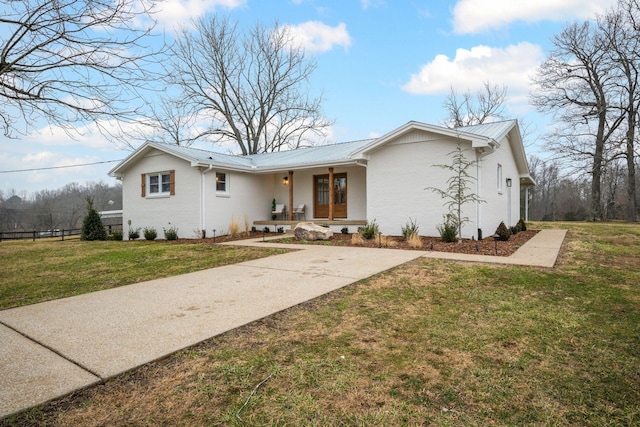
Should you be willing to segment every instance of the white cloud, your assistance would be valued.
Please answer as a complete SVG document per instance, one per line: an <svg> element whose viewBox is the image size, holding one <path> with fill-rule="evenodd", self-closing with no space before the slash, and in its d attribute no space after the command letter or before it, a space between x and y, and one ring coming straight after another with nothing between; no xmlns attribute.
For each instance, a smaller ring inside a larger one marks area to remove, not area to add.
<svg viewBox="0 0 640 427"><path fill-rule="evenodd" d="M451 59L444 55L438 55L429 63L423 66L417 74L413 74L409 82L401 88L406 91L413 94L425 94L432 95L449 93L451 87L461 92L468 91L475 92L483 87L484 82L500 85L506 85L508 89L508 96L510 100L526 97L530 83L529 78L543 58L543 51L540 46L524 42L519 44L500 48L484 46L476 46L470 49L457 49L455 58Z"/></svg>
<svg viewBox="0 0 640 427"><path fill-rule="evenodd" d="M387 3L383 0L360 0L361 5L362 9L366 10L370 8L375 8L384 6Z"/></svg>
<svg viewBox="0 0 640 427"><path fill-rule="evenodd" d="M230 9L236 8L245 4L246 0L166 0L158 3L158 10L154 17L162 24L171 29L176 28L180 26L189 25L191 20L199 17L210 11L215 10L216 7L222 7Z"/></svg>
<svg viewBox="0 0 640 427"><path fill-rule="evenodd" d="M562 21L574 19L583 19L594 18L596 14L605 12L609 6L613 6L617 0L523 0L516 1L511 0L460 0L453 9L453 30L457 33L475 33L504 27L515 21L535 22L545 20Z"/></svg>
<svg viewBox="0 0 640 427"><path fill-rule="evenodd" d="M112 120L102 120L97 123L93 122L70 129L70 134L63 127L57 126L48 126L22 138L23 143L30 146L55 147L74 147L78 149L88 149L106 152L112 152L115 150L130 150L132 145L137 145L139 142L131 140L131 138L124 135L138 135L147 129L143 124L143 118L140 123L125 123ZM105 136L105 133L113 136L110 139Z"/></svg>
<svg viewBox="0 0 640 427"><path fill-rule="evenodd" d="M288 25L283 26L284 30L288 31L294 42L299 43L307 52L325 52L330 50L335 46L341 46L347 49L351 44L351 39L344 23L340 23L335 28L318 21L309 21L294 26Z"/></svg>

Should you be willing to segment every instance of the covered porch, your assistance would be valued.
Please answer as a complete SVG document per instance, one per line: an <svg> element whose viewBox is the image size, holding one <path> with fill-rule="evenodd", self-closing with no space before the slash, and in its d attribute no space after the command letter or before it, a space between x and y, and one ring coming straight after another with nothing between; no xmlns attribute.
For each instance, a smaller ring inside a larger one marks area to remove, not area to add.
<svg viewBox="0 0 640 427"><path fill-rule="evenodd" d="M258 230L268 227L273 231L281 228L292 229L300 222L310 222L331 227L334 232L339 232L345 227L354 232L361 226L366 225L366 182L365 169L360 165L347 164L324 167L318 167L272 171L272 209L265 217L253 219L252 224Z"/></svg>
<svg viewBox="0 0 640 427"><path fill-rule="evenodd" d="M357 228L367 224L367 219L357 219L352 220L342 219L333 220L321 219L315 219L300 220L254 220L253 225L258 231L268 227L270 231L276 231L280 228L287 230L293 230L298 223L303 222L312 222L318 225L330 227L334 232L340 232L345 227L349 228L349 232L356 232Z"/></svg>

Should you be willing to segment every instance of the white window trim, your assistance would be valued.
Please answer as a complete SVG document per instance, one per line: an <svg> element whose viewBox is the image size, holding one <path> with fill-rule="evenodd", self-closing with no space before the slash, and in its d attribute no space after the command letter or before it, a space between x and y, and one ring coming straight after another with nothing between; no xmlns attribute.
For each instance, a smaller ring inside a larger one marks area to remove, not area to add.
<svg viewBox="0 0 640 427"><path fill-rule="evenodd" d="M162 176L166 175L170 176L170 171L164 171L160 172L146 173L146 185L147 189L146 194L146 198L166 198L170 197L170 182L169 185L169 190L165 191L161 191L162 189ZM159 181L158 185L160 190L157 192L151 192L151 177L155 177L153 176L157 176Z"/></svg>
<svg viewBox="0 0 640 427"><path fill-rule="evenodd" d="M499 162L497 165L497 190L499 194L503 194L503 171L502 166Z"/></svg>
<svg viewBox="0 0 640 427"><path fill-rule="evenodd" d="M214 176L214 183L215 193L217 197L228 197L229 195L230 179L230 175L228 172L220 171L215 171ZM224 174L225 176L225 190L220 192L217 188L217 178L218 174Z"/></svg>

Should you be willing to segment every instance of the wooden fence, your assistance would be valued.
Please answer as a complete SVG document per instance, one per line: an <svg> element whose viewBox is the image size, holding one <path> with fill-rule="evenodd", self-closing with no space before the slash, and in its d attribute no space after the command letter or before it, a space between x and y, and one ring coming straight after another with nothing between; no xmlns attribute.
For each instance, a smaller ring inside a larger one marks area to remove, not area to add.
<svg viewBox="0 0 640 427"><path fill-rule="evenodd" d="M82 228L77 228L73 229L59 229L40 231L42 230L20 231L0 231L0 242L4 240L33 240L46 238L47 239L58 239L64 241L66 237L81 236ZM122 224L111 224L104 226L108 236L117 231L122 233Z"/></svg>

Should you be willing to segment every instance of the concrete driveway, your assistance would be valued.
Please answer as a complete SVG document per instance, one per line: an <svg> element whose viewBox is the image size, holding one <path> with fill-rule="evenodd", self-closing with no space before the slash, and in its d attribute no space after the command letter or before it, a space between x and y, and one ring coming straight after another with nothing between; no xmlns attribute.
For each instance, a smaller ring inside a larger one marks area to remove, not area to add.
<svg viewBox="0 0 640 427"><path fill-rule="evenodd" d="M553 267L565 236L566 230L543 230L510 257L499 257L402 250L263 243L258 240L238 242L232 244L274 246L301 249L293 252L241 263L17 308L0 312L0 418L43 403L97 383L225 332L420 257L430 257L457 260Z"/></svg>
<svg viewBox="0 0 640 427"><path fill-rule="evenodd" d="M424 252L383 249L343 248L306 245L302 250L237 264L41 303L0 312L0 417L37 405L99 382L227 331L314 298L421 256Z"/></svg>

